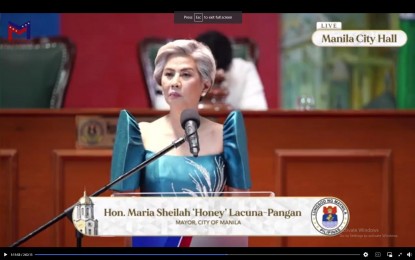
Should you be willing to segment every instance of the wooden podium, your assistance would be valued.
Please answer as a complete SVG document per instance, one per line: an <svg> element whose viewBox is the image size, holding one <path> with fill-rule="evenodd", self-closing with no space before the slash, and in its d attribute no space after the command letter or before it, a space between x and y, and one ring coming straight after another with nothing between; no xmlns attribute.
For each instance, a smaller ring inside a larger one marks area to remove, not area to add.
<svg viewBox="0 0 415 260"><path fill-rule="evenodd" d="M244 111L244 115L248 137L248 149L253 186L252 191L273 191L278 196L336 196L347 204L351 214L347 232L335 237L250 237L249 245L257 247L305 246L314 247L341 246L386 247L397 246L402 247L413 246L415 242L414 229L415 209L413 205L415 181L414 173L415 111L324 111L285 111L271 110L264 112ZM7 246L31 232L48 221L74 203L82 196L84 189L90 194L110 182L111 147L82 147L78 145L78 132L76 121L79 116L117 120L119 109L64 109L60 110L0 110L0 209L0 246ZM74 228L71 221L64 219L26 242L22 246L72 247L76 245ZM96 238L84 237L83 246L93 246L112 247L125 246L125 238ZM152 120L166 113L160 111L128 109L140 120ZM228 112L202 111L202 115L222 123ZM93 127L87 131L100 131Z"/></svg>

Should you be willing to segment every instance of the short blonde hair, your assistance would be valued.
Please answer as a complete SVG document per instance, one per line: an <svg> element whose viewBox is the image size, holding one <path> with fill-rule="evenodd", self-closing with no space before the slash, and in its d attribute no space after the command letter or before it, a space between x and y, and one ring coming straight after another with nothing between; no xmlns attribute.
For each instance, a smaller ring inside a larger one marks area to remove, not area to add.
<svg viewBox="0 0 415 260"><path fill-rule="evenodd" d="M200 42L193 40L180 39L178 40L172 41L162 46L158 51L157 55L155 59L155 64L154 77L157 83L161 86L161 79L163 71L168 59L173 55L182 55L192 57L195 61L198 71L202 78L203 82L208 82L209 86L212 86L215 78L216 70L216 63L212 53L210 49L204 44Z"/></svg>

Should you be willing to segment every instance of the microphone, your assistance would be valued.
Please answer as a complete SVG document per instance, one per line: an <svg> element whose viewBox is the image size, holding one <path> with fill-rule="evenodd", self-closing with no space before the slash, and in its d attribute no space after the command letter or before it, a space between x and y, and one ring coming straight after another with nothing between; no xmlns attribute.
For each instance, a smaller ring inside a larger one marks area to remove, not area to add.
<svg viewBox="0 0 415 260"><path fill-rule="evenodd" d="M181 117L181 125L184 130L185 130L186 138L189 144L190 150L194 157L197 157L200 149L199 146L199 142L198 137L197 130L200 125L200 118L198 112L194 109L187 109L182 112Z"/></svg>

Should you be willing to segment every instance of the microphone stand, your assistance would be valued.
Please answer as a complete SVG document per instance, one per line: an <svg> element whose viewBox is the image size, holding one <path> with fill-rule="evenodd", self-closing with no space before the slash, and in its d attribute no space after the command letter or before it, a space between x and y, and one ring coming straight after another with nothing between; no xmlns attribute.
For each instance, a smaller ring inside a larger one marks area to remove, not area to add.
<svg viewBox="0 0 415 260"><path fill-rule="evenodd" d="M186 137L181 137L154 155L150 158L127 172L123 174L113 181L92 194L89 196L97 196L109 189L113 185L117 183L125 178L129 176L133 173L142 169L152 162L160 157L174 148L178 148L181 145L186 141ZM10 245L10 247L16 247L28 240L39 233L66 216L72 215L72 212L77 203L75 203L60 214L24 237ZM76 231L77 243L77 247L81 247L81 241L83 236L77 229Z"/></svg>

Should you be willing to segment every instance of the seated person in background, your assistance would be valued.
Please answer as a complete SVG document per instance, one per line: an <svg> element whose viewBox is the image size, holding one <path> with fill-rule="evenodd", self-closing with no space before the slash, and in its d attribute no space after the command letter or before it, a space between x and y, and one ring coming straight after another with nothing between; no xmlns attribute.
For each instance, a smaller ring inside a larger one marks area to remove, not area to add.
<svg viewBox="0 0 415 260"><path fill-rule="evenodd" d="M231 40L221 33L216 31L208 31L196 37L196 40L205 44L210 48L217 63L216 81L223 80L222 84L229 89L229 94L226 101L229 104L235 109L248 110L265 110L268 108L263 86L255 65L254 63L245 60L241 58L233 57Z"/></svg>
<svg viewBox="0 0 415 260"><path fill-rule="evenodd" d="M237 192L250 190L251 184L245 127L241 111L231 111L224 123L220 124L203 117L200 118L200 126L198 131L200 148L200 154L196 157L192 156L187 143L169 152L150 164L146 168L118 183L111 188L116 191L166 192L175 193L171 196L214 196L223 195L223 191ZM205 95L213 84L216 72L216 67L214 58L208 47L201 43L193 40L178 40L168 43L159 49L155 62L154 78L162 88L162 92L169 109L166 115L152 122L139 122L126 110L121 111L118 121L112 160L111 181L149 158L175 140L185 135L180 118L183 111L187 109L193 109L197 110L200 97ZM132 238L132 247L165 247L188 246L194 247L207 246L248 246L248 238L236 236L230 237L199 236L193 237L152 237L138 236Z"/></svg>

